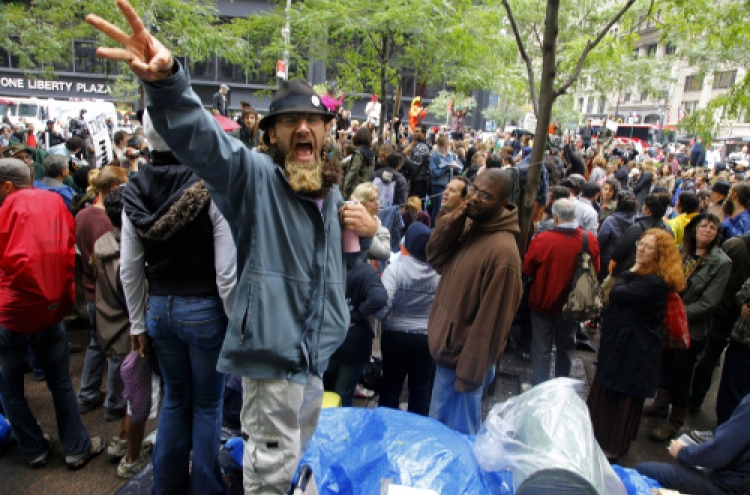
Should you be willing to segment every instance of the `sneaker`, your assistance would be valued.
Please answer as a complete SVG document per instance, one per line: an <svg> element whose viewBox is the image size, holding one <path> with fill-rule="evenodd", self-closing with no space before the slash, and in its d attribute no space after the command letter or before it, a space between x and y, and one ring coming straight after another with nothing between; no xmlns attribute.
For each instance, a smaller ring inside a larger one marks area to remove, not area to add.
<svg viewBox="0 0 750 495"><path fill-rule="evenodd" d="M713 431L705 431L693 430L687 435L698 444L714 439L714 435Z"/></svg>
<svg viewBox="0 0 750 495"><path fill-rule="evenodd" d="M65 459L68 469L73 470L77 470L83 468L90 460L103 452L105 448L105 443L101 437L95 436L97 437L91 437L91 447L90 449L79 454L67 456Z"/></svg>
<svg viewBox="0 0 750 495"><path fill-rule="evenodd" d="M88 401L79 402L78 408L80 414L86 414L96 409L101 406L104 402L104 395L100 393L96 398Z"/></svg>
<svg viewBox="0 0 750 495"><path fill-rule="evenodd" d="M127 439L122 439L118 436L114 436L111 440L107 448L107 455L114 457L122 457L126 455L127 443Z"/></svg>
<svg viewBox="0 0 750 495"><path fill-rule="evenodd" d="M117 473L118 477L126 479L132 478L134 476L144 468L148 463L150 459L150 453L145 452L142 448L139 458L132 463L127 463L126 457L123 457L119 463L117 469Z"/></svg>
<svg viewBox="0 0 750 495"><path fill-rule="evenodd" d="M126 410L125 408L118 409L106 408L105 407L105 411L103 415L104 422L109 422L116 421L121 419L125 416Z"/></svg>
<svg viewBox="0 0 750 495"><path fill-rule="evenodd" d="M44 453L41 454L30 461L29 462L31 468L36 469L43 467L48 463L48 458L54 444L52 437L48 434L43 434L44 437L48 444L47 448Z"/></svg>
<svg viewBox="0 0 750 495"><path fill-rule="evenodd" d="M156 429L150 433L143 439L142 446L142 450L146 451L150 454L153 451L157 436L158 429Z"/></svg>
<svg viewBox="0 0 750 495"><path fill-rule="evenodd" d="M357 384L356 388L355 389L354 396L358 398L370 399L370 398L374 397L375 393L374 391L367 389L360 384Z"/></svg>

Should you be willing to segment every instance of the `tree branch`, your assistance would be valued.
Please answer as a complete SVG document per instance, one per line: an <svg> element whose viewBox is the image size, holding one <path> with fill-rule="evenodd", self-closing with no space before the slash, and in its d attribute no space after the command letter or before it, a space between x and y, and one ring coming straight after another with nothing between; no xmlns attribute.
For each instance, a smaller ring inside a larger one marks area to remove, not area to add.
<svg viewBox="0 0 750 495"><path fill-rule="evenodd" d="M580 56L574 71L564 83L555 92L555 97L558 97L564 94L575 81L576 81L580 74L586 59L591 50L595 48L612 27L630 8L634 4L636 0L629 0L622 8L602 29L593 41L588 41ZM505 4L507 0L502 0Z"/></svg>
<svg viewBox="0 0 750 495"><path fill-rule="evenodd" d="M520 54L525 63L527 71L529 82L530 96L534 110L534 114L538 117L538 111L539 103L536 89L535 80L532 62L526 51L517 26L515 19L510 6L507 0L501 0L505 9L514 34L515 39L519 49ZM633 2L636 0L631 0L629 1Z"/></svg>
<svg viewBox="0 0 750 495"><path fill-rule="evenodd" d="M535 22L533 25L533 32L536 38L537 43L541 50L542 45L542 41L541 36L537 28L537 26Z"/></svg>

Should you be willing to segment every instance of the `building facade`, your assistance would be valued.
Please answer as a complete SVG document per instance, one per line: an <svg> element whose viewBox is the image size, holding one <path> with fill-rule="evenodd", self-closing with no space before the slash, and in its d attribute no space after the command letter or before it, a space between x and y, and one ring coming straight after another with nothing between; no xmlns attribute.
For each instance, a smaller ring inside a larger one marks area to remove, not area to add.
<svg viewBox="0 0 750 495"><path fill-rule="evenodd" d="M673 131L681 121L697 109L705 108L712 99L727 92L733 85L744 77L746 71L739 67L729 67L701 74L700 68L691 66L679 58L674 45L666 44L659 39L659 30L652 24L640 33L640 38L634 49L634 56L639 59L647 60L651 58L662 61L666 60L669 74L662 93L655 97L641 93L636 86L623 86L620 90L602 94L584 86L575 94L575 107L588 118L596 119L606 115L627 123L650 123ZM750 125L747 114L735 120L724 119L717 115L713 139L721 139L750 137Z"/></svg>

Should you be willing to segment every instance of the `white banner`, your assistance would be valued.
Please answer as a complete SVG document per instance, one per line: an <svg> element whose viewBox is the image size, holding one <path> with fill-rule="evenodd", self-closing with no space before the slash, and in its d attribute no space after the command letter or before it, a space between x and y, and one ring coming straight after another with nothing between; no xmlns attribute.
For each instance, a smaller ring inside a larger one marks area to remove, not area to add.
<svg viewBox="0 0 750 495"><path fill-rule="evenodd" d="M85 114L85 121L92 140L96 155L96 167L100 168L110 163L113 158L113 152L111 140L109 134L107 123L107 114L103 113L97 113L92 111Z"/></svg>

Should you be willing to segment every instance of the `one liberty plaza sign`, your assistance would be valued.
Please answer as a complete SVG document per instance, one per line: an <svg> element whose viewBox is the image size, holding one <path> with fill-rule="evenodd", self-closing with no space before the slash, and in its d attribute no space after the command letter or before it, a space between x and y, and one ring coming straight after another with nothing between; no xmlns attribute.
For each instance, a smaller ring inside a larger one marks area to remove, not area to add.
<svg viewBox="0 0 750 495"><path fill-rule="evenodd" d="M107 95L111 92L111 88L108 84L84 81L74 81L62 79L51 80L39 79L32 79L20 76L0 76L0 90L5 89L17 89L34 90L40 92L46 92L51 96L56 93L77 93L83 95Z"/></svg>

